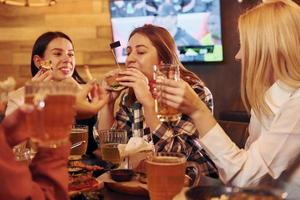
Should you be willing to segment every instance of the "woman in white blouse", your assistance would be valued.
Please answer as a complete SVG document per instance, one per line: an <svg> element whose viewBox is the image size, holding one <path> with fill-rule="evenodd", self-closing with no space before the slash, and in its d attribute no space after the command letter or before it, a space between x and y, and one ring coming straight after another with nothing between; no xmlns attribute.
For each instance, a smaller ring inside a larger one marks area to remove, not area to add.
<svg viewBox="0 0 300 200"><path fill-rule="evenodd" d="M289 0L271 0L259 5L240 16L239 21L240 42L241 46L236 58L241 60L242 65L241 86L241 93L244 104L251 112L251 120L249 126L249 137L244 149L239 149L230 139L214 118L203 102L201 102L189 85L183 81L176 82L170 80L164 81L166 94L164 97L167 104L174 107L191 116L200 134L199 140L218 168L220 177L224 183L228 183L238 186L246 186L262 184L270 184L287 183L289 188L285 188L289 194L289 199L298 199L300 195L300 53L300 28L298 24L300 20L300 6Z"/></svg>

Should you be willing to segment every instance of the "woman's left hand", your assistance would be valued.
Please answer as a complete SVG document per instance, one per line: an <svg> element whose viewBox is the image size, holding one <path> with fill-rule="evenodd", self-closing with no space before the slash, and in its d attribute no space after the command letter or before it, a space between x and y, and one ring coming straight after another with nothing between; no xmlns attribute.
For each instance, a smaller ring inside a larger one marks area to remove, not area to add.
<svg viewBox="0 0 300 200"><path fill-rule="evenodd" d="M119 78L117 78L117 81L119 81L119 83L125 86L133 88L135 95L137 99L143 106L147 106L149 104L153 105L154 99L150 91L150 88L148 84L149 82L146 76L140 71L136 69L132 68L129 68L125 70L118 73L123 76Z"/></svg>

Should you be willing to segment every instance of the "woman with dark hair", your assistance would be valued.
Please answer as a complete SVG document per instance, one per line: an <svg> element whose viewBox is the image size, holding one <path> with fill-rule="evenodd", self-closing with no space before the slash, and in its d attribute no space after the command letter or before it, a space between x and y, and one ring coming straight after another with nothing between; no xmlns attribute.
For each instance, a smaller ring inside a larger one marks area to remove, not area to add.
<svg viewBox="0 0 300 200"><path fill-rule="evenodd" d="M75 68L76 63L75 58L74 46L72 41L69 36L61 32L46 32L38 37L33 46L31 60L31 65L32 81L66 81L71 82L77 85L80 90L82 88L80 84L84 84L85 82L78 74ZM104 101L98 101L96 96L91 98L93 98L89 103L89 100L83 101L75 106L77 113L76 118L81 120L77 120L77 124L88 125L89 127L90 138L87 152L90 153L98 147L92 138L92 128L96 120L96 115L98 111L104 103ZM24 103L24 86L15 91L10 93L6 112L6 116L11 113Z"/></svg>
<svg viewBox="0 0 300 200"><path fill-rule="evenodd" d="M114 92L110 92L110 101L101 110L98 115L98 130L113 128L126 129L128 133L129 137L136 134L143 135L145 140L153 142L157 152L163 151L170 152L179 152L185 154L188 160L192 160L198 162L202 174L218 178L216 169L213 162L209 158L197 140L198 134L194 125L188 115L183 115L179 121L172 123L160 122L155 111L155 103L151 92L149 83L153 82L153 66L161 63L180 64L180 74L181 78L189 83L198 95L198 98L203 100L211 111L213 110L212 94L204 85L202 81L192 72L186 69L181 63L177 54L177 49L174 40L167 30L161 27L152 25L144 25L144 26L134 29L129 38L127 49L126 70L118 72L122 76L116 80L120 82L120 84L129 88L121 97L120 107L114 119L114 104L116 99L120 93Z"/></svg>
<svg viewBox="0 0 300 200"><path fill-rule="evenodd" d="M72 41L69 36L61 32L56 31L58 32L47 32L41 35L36 41L34 45L32 50L31 61L31 73L33 78L39 71L39 68L41 63L38 62L39 59L43 59L45 55L44 55L48 45L50 42L57 38L62 38L68 40L72 46L74 46ZM74 79L75 80L80 84L85 84L86 82L82 79L78 73L75 68L75 59L74 62L74 68L73 73L70 73ZM72 47L70 53L73 54L68 56L74 56L74 50Z"/></svg>

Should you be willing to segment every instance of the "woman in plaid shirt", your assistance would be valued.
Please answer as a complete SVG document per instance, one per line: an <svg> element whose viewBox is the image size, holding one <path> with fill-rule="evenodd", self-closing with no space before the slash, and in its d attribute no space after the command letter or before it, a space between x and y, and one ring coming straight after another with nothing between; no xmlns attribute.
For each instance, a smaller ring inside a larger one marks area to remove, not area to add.
<svg viewBox="0 0 300 200"><path fill-rule="evenodd" d="M163 151L172 152L179 152L185 154L188 160L196 161L199 165L202 175L218 178L217 170L214 164L203 149L197 139L198 133L195 126L188 115L183 114L180 120L176 122L160 122L155 111L155 106L154 99L151 92L151 84L153 80L153 66L162 63L175 63L180 64L180 75L182 79L190 84L190 85L198 95L200 99L204 101L209 109L213 112L213 104L212 95L199 78L192 72L187 70L181 63L178 57L176 45L172 37L166 29L156 26L147 24L134 30L130 35L127 48L126 71L117 72L122 76L117 79L121 85L129 87L122 95L119 109L114 118L113 114L115 101L120 93L114 92L109 92L111 101L99 112L98 119L98 130L114 128L119 129L126 129L130 138L133 135L139 135L144 137L148 141L152 141L157 152Z"/></svg>

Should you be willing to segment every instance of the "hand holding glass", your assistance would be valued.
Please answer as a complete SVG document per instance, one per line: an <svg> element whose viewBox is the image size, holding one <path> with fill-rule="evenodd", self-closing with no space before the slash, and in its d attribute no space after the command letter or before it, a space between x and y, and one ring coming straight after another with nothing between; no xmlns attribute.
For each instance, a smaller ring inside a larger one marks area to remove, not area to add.
<svg viewBox="0 0 300 200"><path fill-rule="evenodd" d="M158 117L160 121L177 121L181 118L181 113L176 109L167 105L162 102L163 93L161 89L162 85L161 83L156 82L156 93L157 93L155 101L155 106L157 114ZM162 64L158 65L154 65L154 69L153 78L154 80L163 79L171 79L176 81L180 80L180 76L179 65L175 64Z"/></svg>
<svg viewBox="0 0 300 200"><path fill-rule="evenodd" d="M69 134L71 130L75 115L75 111L74 106L76 98L75 96L77 88L73 83L61 82L28 82L25 86L25 103L34 105L36 109L26 117L28 128L32 133L32 141L41 147L56 148L64 144L69 141Z"/></svg>

